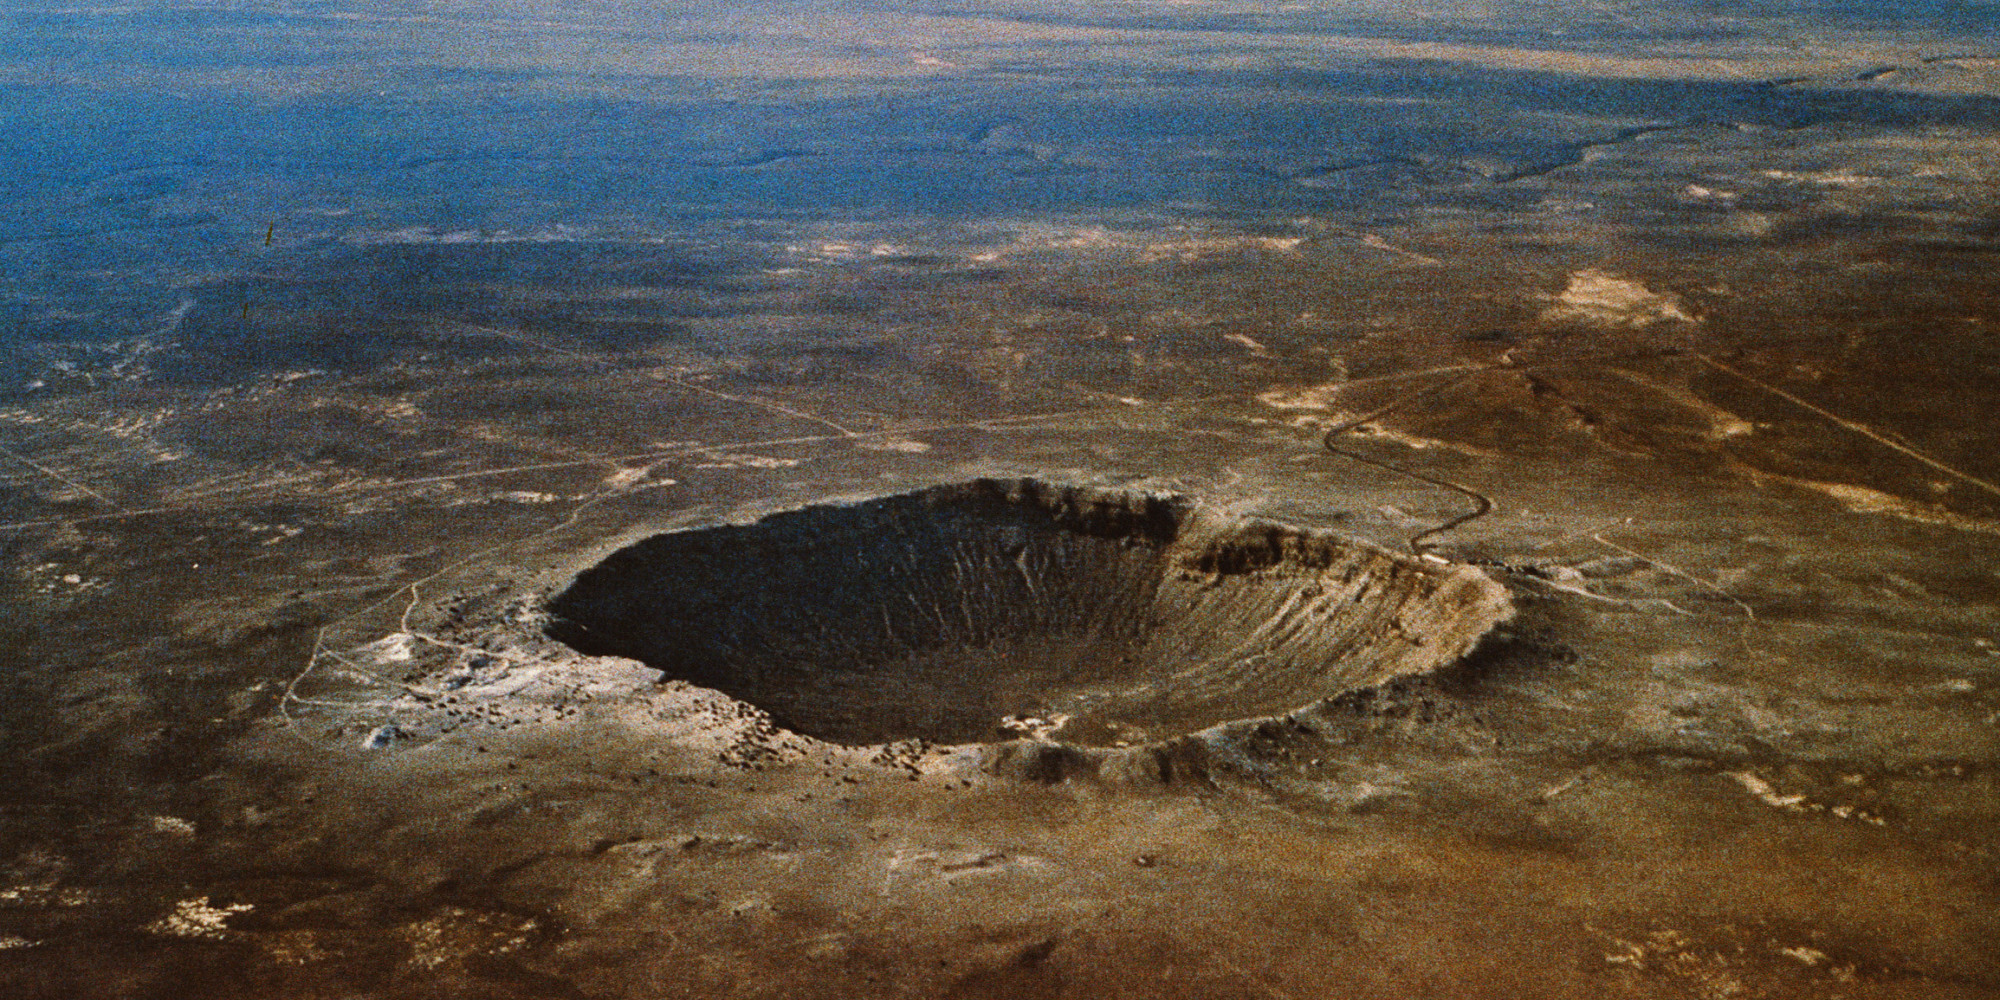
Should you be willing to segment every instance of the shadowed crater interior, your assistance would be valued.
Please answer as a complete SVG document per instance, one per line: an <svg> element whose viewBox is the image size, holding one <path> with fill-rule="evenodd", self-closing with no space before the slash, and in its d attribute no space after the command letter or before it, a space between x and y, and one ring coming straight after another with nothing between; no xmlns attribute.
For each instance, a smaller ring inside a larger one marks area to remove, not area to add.
<svg viewBox="0 0 2000 1000"><path fill-rule="evenodd" d="M1077 745L1114 746L1157 741L1234 719L1281 714L1400 675L1429 671L1461 656L1511 610L1504 589L1474 568L1419 560L1329 533L1220 515L1180 497L1053 485L1030 480L979 480L844 506L819 506L771 515L753 524L666 533L625 548L583 573L551 602L553 636L588 654L623 656L754 704L796 732L850 745L913 738L957 744L1038 735Z"/></svg>

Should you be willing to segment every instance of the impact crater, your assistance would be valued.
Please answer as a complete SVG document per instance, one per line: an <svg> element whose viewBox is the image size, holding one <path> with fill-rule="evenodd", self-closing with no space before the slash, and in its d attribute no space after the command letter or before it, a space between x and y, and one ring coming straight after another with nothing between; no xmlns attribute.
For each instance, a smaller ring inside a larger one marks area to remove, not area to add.
<svg viewBox="0 0 2000 1000"><path fill-rule="evenodd" d="M1088 747L1134 746L1166 740L1234 720L1280 715L1400 676L1427 672L1460 658L1512 610L1505 589L1474 567L1418 559L1328 532L1221 514L1181 496L1009 480L982 479L846 505L815 506L770 515L752 524L663 533L623 549L581 574L550 602L553 636L588 654L623 656L753 704L791 731L850 746L917 738L938 743L998 742L1029 737Z"/></svg>

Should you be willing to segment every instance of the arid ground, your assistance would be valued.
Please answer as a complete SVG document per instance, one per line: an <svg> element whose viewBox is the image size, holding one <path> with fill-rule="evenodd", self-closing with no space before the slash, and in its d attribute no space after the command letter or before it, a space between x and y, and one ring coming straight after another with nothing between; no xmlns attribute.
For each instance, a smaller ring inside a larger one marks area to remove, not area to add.
<svg viewBox="0 0 2000 1000"><path fill-rule="evenodd" d="M0 52L0 994L10 997L455 998L1997 998L2000 976L2000 14L1984 4L1683 3L775 2L728 7L383 0L52 8L14 0Z"/></svg>

